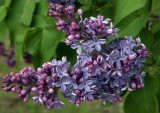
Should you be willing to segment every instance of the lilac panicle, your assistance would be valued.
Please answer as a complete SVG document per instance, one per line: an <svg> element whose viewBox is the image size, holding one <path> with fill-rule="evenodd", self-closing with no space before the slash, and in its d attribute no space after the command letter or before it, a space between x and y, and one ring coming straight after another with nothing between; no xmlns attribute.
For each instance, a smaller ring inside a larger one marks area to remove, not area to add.
<svg viewBox="0 0 160 113"><path fill-rule="evenodd" d="M79 107L82 101L102 100L105 105L109 102L115 104L123 101L121 94L126 90L134 91L139 88L144 88L143 79L146 73L142 71L144 62L146 62L146 58L150 56L145 45L141 43L140 39L138 37L135 41L132 37L125 37L113 40L109 44L108 39L111 36L117 36L118 28L114 28L113 24L109 18L105 19L104 16L98 15L96 18L92 17L83 19L83 12L80 8L78 11L78 14L80 18L76 17L74 11L74 5L68 5L67 7L68 0L49 0L50 5L49 9L49 15L57 20L58 31L66 32L67 36L65 43L71 46L72 49L76 49L77 53L77 60L76 64L72 68L70 63L68 63L66 57L63 57L61 61L55 59L51 62L45 63L42 68L38 68L36 72L31 68L24 68L20 73L16 74L12 73L9 75L4 76L3 84L2 86L5 91L16 91L19 95L19 99L23 98L26 103L31 92L38 94L33 97L34 103L39 102L41 106L47 105L47 108L50 109L54 108L59 109L64 106L64 103L59 100L58 95L58 91L60 91L64 97L69 99L69 103L75 104ZM70 1L74 3L74 0Z"/></svg>

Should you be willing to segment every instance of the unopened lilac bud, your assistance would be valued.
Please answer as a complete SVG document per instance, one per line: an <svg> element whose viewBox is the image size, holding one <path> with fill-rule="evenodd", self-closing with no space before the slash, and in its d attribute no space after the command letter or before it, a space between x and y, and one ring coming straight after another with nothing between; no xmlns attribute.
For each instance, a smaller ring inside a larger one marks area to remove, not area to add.
<svg viewBox="0 0 160 113"><path fill-rule="evenodd" d="M78 76L77 75L73 75L72 77L73 79L77 79Z"/></svg>
<svg viewBox="0 0 160 113"><path fill-rule="evenodd" d="M32 87L31 90L32 92L36 93L37 92L37 88L36 87Z"/></svg>
<svg viewBox="0 0 160 113"><path fill-rule="evenodd" d="M47 105L47 109L50 110L53 108L49 105Z"/></svg>
<svg viewBox="0 0 160 113"><path fill-rule="evenodd" d="M138 51L137 49L137 54L140 54L138 55L142 54L143 51L140 49Z"/></svg>
<svg viewBox="0 0 160 113"><path fill-rule="evenodd" d="M132 81L131 86L132 90L136 90L136 84L133 82Z"/></svg>
<svg viewBox="0 0 160 113"><path fill-rule="evenodd" d="M138 83L137 88L141 88L141 85L139 84Z"/></svg>
<svg viewBox="0 0 160 113"><path fill-rule="evenodd" d="M98 33L101 34L102 32L102 30L100 29L98 29Z"/></svg>
<svg viewBox="0 0 160 113"><path fill-rule="evenodd" d="M118 99L115 97L113 98L114 102L117 102Z"/></svg>
<svg viewBox="0 0 160 113"><path fill-rule="evenodd" d="M98 64L97 60L94 60L93 62L93 66L94 64L95 66Z"/></svg>
<svg viewBox="0 0 160 113"><path fill-rule="evenodd" d="M80 92L81 91L77 90L75 92L76 95L80 94Z"/></svg>
<svg viewBox="0 0 160 113"><path fill-rule="evenodd" d="M72 35L70 35L66 38L71 41L74 39L74 36Z"/></svg>
<svg viewBox="0 0 160 113"><path fill-rule="evenodd" d="M102 25L102 21L100 20L98 20L97 25L99 27L103 26Z"/></svg>
<svg viewBox="0 0 160 113"><path fill-rule="evenodd" d="M16 90L16 87L14 87L10 90L13 92L17 91Z"/></svg>
<svg viewBox="0 0 160 113"><path fill-rule="evenodd" d="M83 93L81 93L81 97L84 97L86 95Z"/></svg>
<svg viewBox="0 0 160 113"><path fill-rule="evenodd" d="M142 50L145 51L148 49L144 46L143 48L142 46Z"/></svg>
<svg viewBox="0 0 160 113"><path fill-rule="evenodd" d="M84 97L79 98L82 100L80 101L84 101Z"/></svg>
<svg viewBox="0 0 160 113"><path fill-rule="evenodd" d="M18 99L22 99L22 94L19 94L18 97Z"/></svg>
<svg viewBox="0 0 160 113"><path fill-rule="evenodd" d="M144 58L146 58L146 55L144 54L141 56Z"/></svg>
<svg viewBox="0 0 160 113"><path fill-rule="evenodd" d="M4 87L4 89L3 87L4 91L8 92L6 91L8 91L8 87Z"/></svg>
<svg viewBox="0 0 160 113"><path fill-rule="evenodd" d="M81 72L79 68L76 68L75 71L76 74L80 74Z"/></svg>
<svg viewBox="0 0 160 113"><path fill-rule="evenodd" d="M76 103L79 105L81 102L81 100L77 100Z"/></svg>
<svg viewBox="0 0 160 113"><path fill-rule="evenodd" d="M63 26L64 25L64 21L60 20L59 23L59 25Z"/></svg>
<svg viewBox="0 0 160 113"><path fill-rule="evenodd" d="M43 91L39 91L39 95L43 95L45 93Z"/></svg>
<svg viewBox="0 0 160 113"><path fill-rule="evenodd" d="M27 91L25 90L21 90L21 95L26 95Z"/></svg>
<svg viewBox="0 0 160 113"><path fill-rule="evenodd" d="M48 91L51 95L52 94L54 93L54 90L50 88Z"/></svg>
<svg viewBox="0 0 160 113"><path fill-rule="evenodd" d="M111 28L109 28L109 30L108 28L106 32L109 34L115 33L113 32L115 31Z"/></svg>
<svg viewBox="0 0 160 113"><path fill-rule="evenodd" d="M78 9L78 15L81 16L83 15L83 13L82 9Z"/></svg>
<svg viewBox="0 0 160 113"><path fill-rule="evenodd" d="M28 102L28 96L24 98L24 101L25 103Z"/></svg>
<svg viewBox="0 0 160 113"><path fill-rule="evenodd" d="M76 26L76 23L74 22L71 23L72 26Z"/></svg>
<svg viewBox="0 0 160 113"><path fill-rule="evenodd" d="M80 37L80 34L76 34L75 37L77 39L81 38Z"/></svg>
<svg viewBox="0 0 160 113"><path fill-rule="evenodd" d="M118 101L121 102L123 101L123 98L122 97L118 97Z"/></svg>
<svg viewBox="0 0 160 113"><path fill-rule="evenodd" d="M141 82L141 88L145 87L144 86L143 82L142 84Z"/></svg>
<svg viewBox="0 0 160 113"><path fill-rule="evenodd" d="M129 67L125 67L124 70L125 72L129 72L130 70L130 68Z"/></svg>
<svg viewBox="0 0 160 113"><path fill-rule="evenodd" d="M47 97L45 96L43 96L42 99L45 103L47 101Z"/></svg>
<svg viewBox="0 0 160 113"><path fill-rule="evenodd" d="M148 51L144 51L144 54L147 55L148 53Z"/></svg>
<svg viewBox="0 0 160 113"><path fill-rule="evenodd" d="M135 81L140 82L141 80L141 78L139 77L135 79L137 80Z"/></svg>
<svg viewBox="0 0 160 113"><path fill-rule="evenodd" d="M56 72L55 74L54 72L52 75L53 78L56 78L57 76Z"/></svg>
<svg viewBox="0 0 160 113"><path fill-rule="evenodd" d="M92 77L92 73L88 73L88 77L91 78Z"/></svg>
<svg viewBox="0 0 160 113"><path fill-rule="evenodd" d="M127 64L128 62L128 60L123 60L122 62L123 64Z"/></svg>
<svg viewBox="0 0 160 113"><path fill-rule="evenodd" d="M21 90L19 89L18 88L17 93L21 93Z"/></svg>

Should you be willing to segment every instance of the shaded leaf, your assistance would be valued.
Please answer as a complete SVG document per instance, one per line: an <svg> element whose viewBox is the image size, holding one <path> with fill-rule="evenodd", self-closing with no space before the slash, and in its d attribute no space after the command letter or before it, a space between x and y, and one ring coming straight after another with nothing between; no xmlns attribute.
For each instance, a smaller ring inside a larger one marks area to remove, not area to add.
<svg viewBox="0 0 160 113"><path fill-rule="evenodd" d="M154 38L153 33L149 30L145 28L143 29L142 29L140 33L139 33L137 37L140 37L142 43L149 49L151 49L151 48L153 44Z"/></svg>
<svg viewBox="0 0 160 113"><path fill-rule="evenodd" d="M15 43L15 55L16 59L18 62L22 59L23 55L24 50L23 52L23 50L25 37L27 32L28 32L29 29L30 28L23 25L20 25L17 29L16 35L14 36L16 36Z"/></svg>
<svg viewBox="0 0 160 113"><path fill-rule="evenodd" d="M160 21L154 21L156 22L152 23L151 28L152 32L155 33L159 31L160 29Z"/></svg>

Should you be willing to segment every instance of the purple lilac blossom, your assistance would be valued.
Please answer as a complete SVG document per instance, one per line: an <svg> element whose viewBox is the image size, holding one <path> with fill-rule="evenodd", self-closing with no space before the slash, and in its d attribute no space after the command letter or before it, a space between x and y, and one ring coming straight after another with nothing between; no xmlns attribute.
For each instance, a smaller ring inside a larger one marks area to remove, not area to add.
<svg viewBox="0 0 160 113"><path fill-rule="evenodd" d="M23 98L25 103L27 102L30 92L36 93L37 95L33 97L34 102L39 102L41 106L47 105L47 108L50 109L54 108L59 109L64 106L63 102L59 101L58 94L58 90L62 93L65 98L70 98L69 102L80 106L81 102L86 101L98 100L102 100L105 105L109 102L115 104L123 101L121 94L126 90L134 91L138 88L144 88L143 79L144 75L145 77L145 72L142 71L143 63L146 62L146 57L149 57L149 54L144 44L143 45L138 37L136 41L131 37L127 37L116 39L107 44L109 36L117 36L116 31L117 33L118 29L114 27L112 22L111 24L111 19L104 19L104 16L97 15L97 18L93 17L87 18L83 20L83 12L80 8L78 11L80 17L80 21L75 15L74 10L74 6L63 6L62 1L58 4L60 0L51 0L50 6L49 15L53 17L58 21L56 24L58 26L58 30L62 30L62 31L67 33L67 37L65 43L72 46L70 47L77 50L77 61L73 68L71 68L71 64L67 62L66 57L63 57L61 61L55 59L51 62L45 63L42 68L38 68L36 72L31 68L24 68L20 73L16 74L12 73L9 75L4 76L3 84L2 86L5 91L11 91L19 93L19 99ZM22 88L27 87L24 89Z"/></svg>

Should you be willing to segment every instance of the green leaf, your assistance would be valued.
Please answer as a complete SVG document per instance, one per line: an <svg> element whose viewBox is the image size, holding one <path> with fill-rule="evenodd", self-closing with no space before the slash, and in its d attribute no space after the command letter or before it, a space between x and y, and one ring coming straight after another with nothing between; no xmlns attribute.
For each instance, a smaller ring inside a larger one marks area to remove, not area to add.
<svg viewBox="0 0 160 113"><path fill-rule="evenodd" d="M27 0L24 7L24 10L21 17L20 23L24 23L22 24L29 26L31 24L32 20L33 13L35 9L35 5L37 5L29 0Z"/></svg>
<svg viewBox="0 0 160 113"><path fill-rule="evenodd" d="M48 21L52 19L48 16L48 6L49 6L45 0L44 0L42 1L38 3L37 3L33 18L33 20L31 26L36 27L43 27L48 26Z"/></svg>
<svg viewBox="0 0 160 113"><path fill-rule="evenodd" d="M28 52L33 56L33 61L35 68L39 67L44 63L50 61L52 57L56 58L56 49L60 41L65 39L65 34L62 32L57 31L55 27L56 26L49 26L51 27L39 28L34 28L29 30L26 35L25 40L25 47Z"/></svg>
<svg viewBox="0 0 160 113"><path fill-rule="evenodd" d="M29 28L30 27L28 27L21 25L17 28L16 34L15 37L16 35L15 44L15 53L16 61L19 62L21 61L19 60L21 60L23 56L23 51L24 53L23 49L25 37L27 32L28 32Z"/></svg>
<svg viewBox="0 0 160 113"><path fill-rule="evenodd" d="M144 104L148 103L152 100L154 99L157 94L159 87L159 81L156 79L158 78L152 77L147 73L147 74L144 80L145 87L140 89L138 89L135 91L131 92L131 96L132 96L134 101L138 103Z"/></svg>
<svg viewBox="0 0 160 113"><path fill-rule="evenodd" d="M41 52L40 50L41 56L41 60L42 64L45 62L47 62L51 60L51 58L56 58L57 54L56 56L56 49L58 45L61 40L65 40L65 33L57 31L57 29L53 26L46 28L43 29L42 41L41 46Z"/></svg>
<svg viewBox="0 0 160 113"><path fill-rule="evenodd" d="M125 101L124 106L125 113L158 113L158 105L157 101L158 103L156 96L158 92L159 86L159 82L156 78L152 77L147 74L144 81L145 83L145 87L141 89L137 89L137 90L130 93L127 97Z"/></svg>
<svg viewBox="0 0 160 113"><path fill-rule="evenodd" d="M5 0L5 7L9 7L10 3L11 5L12 0Z"/></svg>
<svg viewBox="0 0 160 113"><path fill-rule="evenodd" d="M130 35L134 37L137 36L137 35L142 29L146 24L149 18L149 14L148 12L144 12L143 14L132 13L132 14L128 16L124 19L118 24L115 26L121 30L118 32L119 37L130 36Z"/></svg>
<svg viewBox="0 0 160 113"><path fill-rule="evenodd" d="M78 2L84 5L92 5L92 0L78 0Z"/></svg>
<svg viewBox="0 0 160 113"><path fill-rule="evenodd" d="M9 31L4 21L3 21L1 22L0 23L0 41L2 41L4 39L8 38L9 35Z"/></svg>
<svg viewBox="0 0 160 113"><path fill-rule="evenodd" d="M153 41L154 37L152 32L149 30L145 28L143 29L142 29L140 33L139 32L138 37L140 37L142 43L149 49L151 49L152 45L153 45Z"/></svg>
<svg viewBox="0 0 160 113"><path fill-rule="evenodd" d="M27 51L28 52L33 56L33 64L35 68L36 70L36 68L41 66L41 57L40 52L42 40L43 30L42 28L33 28L31 29L26 33L25 42L24 41L25 48Z"/></svg>
<svg viewBox="0 0 160 113"><path fill-rule="evenodd" d="M8 10L8 12L5 20L8 27L10 31L10 39L12 43L12 45L14 41L16 28L18 27L20 23L24 23L22 24L29 26L32 20L32 15L34 11L35 6L35 2L34 4L31 0L14 0L14 2L11 2L10 7Z"/></svg>
<svg viewBox="0 0 160 113"><path fill-rule="evenodd" d="M151 50L153 51L151 51L153 54L153 56L155 60L155 65L159 66L160 64L160 56L159 55L160 53L158 49L158 45L160 42L160 37L159 39L160 35L160 30L154 34L154 43ZM157 47L156 45L157 43ZM157 48L157 49L156 50L156 48Z"/></svg>
<svg viewBox="0 0 160 113"><path fill-rule="evenodd" d="M4 5L5 4L5 0L0 0L0 6Z"/></svg>
<svg viewBox="0 0 160 113"><path fill-rule="evenodd" d="M152 12L155 14L160 15L160 6L159 8L160 4L160 1L158 0L152 0Z"/></svg>
<svg viewBox="0 0 160 113"><path fill-rule="evenodd" d="M155 40L153 45L151 49L152 53L155 55L160 55L160 37L159 39L160 35L160 29L158 32L154 34L154 40Z"/></svg>
<svg viewBox="0 0 160 113"><path fill-rule="evenodd" d="M34 56L41 47L40 46L42 42L42 38L43 30L42 28L33 28L29 30L26 34L25 41L25 45L26 49L30 54Z"/></svg>
<svg viewBox="0 0 160 113"><path fill-rule="evenodd" d="M159 89L157 94L157 98L159 105L159 112L160 110L160 83L159 85ZM159 82L160 80L160 74L157 75Z"/></svg>
<svg viewBox="0 0 160 113"><path fill-rule="evenodd" d="M68 62L71 62L73 66L76 62L77 60L77 55L76 51L69 46L68 46L64 43L59 43L57 48L56 51L57 55L57 59L61 59L64 55L65 57L66 55Z"/></svg>
<svg viewBox="0 0 160 113"><path fill-rule="evenodd" d="M7 8L3 6L0 6L0 16L1 14L0 18L0 22L6 17L7 13Z"/></svg>
<svg viewBox="0 0 160 113"><path fill-rule="evenodd" d="M129 36L136 37L138 34L146 24L149 18L149 14L147 10L147 12L143 12L143 13L140 11L136 11L138 12L135 12L131 14L125 18L118 24L115 26L116 28L121 29L117 32L118 36L118 38L121 38L125 36ZM117 37L113 36L115 37L111 37L108 39L108 43L109 42L117 38Z"/></svg>
<svg viewBox="0 0 160 113"><path fill-rule="evenodd" d="M104 9L100 11L100 14L105 16L105 18L109 18L113 20L114 18L114 14L115 8L112 4L108 3L104 6Z"/></svg>
<svg viewBox="0 0 160 113"><path fill-rule="evenodd" d="M151 26L151 29L153 33L155 33L159 31L160 29L160 21L155 21L157 22L153 22Z"/></svg>
<svg viewBox="0 0 160 113"><path fill-rule="evenodd" d="M157 98L152 99L149 103L144 104L140 103L138 103L135 101L134 100L131 95L128 95L125 101L124 105L124 109L125 113L159 113L158 110L158 103Z"/></svg>
<svg viewBox="0 0 160 113"><path fill-rule="evenodd" d="M119 23L120 21L128 15L141 8L145 6L147 1L148 0L116 0L116 13L115 20L115 24Z"/></svg>

